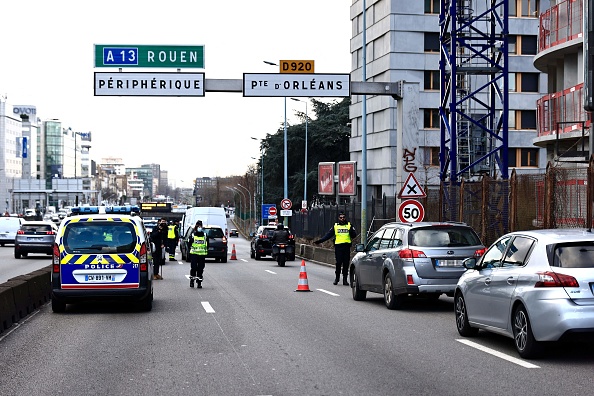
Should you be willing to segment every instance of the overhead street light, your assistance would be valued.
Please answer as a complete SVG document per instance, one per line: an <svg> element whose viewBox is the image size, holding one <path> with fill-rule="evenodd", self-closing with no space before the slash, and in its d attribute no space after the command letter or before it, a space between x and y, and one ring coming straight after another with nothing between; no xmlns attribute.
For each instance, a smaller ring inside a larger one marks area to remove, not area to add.
<svg viewBox="0 0 594 396"><path fill-rule="evenodd" d="M307 173L308 151L308 102L295 98L291 98L291 100L300 102L305 103L306 108L305 117L305 148L304 179L304 197L303 199L307 205Z"/></svg>
<svg viewBox="0 0 594 396"><path fill-rule="evenodd" d="M284 97L284 189L283 194L284 192L284 198L288 198L288 179L287 172L288 174L287 167L287 124L286 97ZM266 61L262 61L266 64L274 66L278 66L278 64L272 62ZM285 216L282 223L286 226L288 226L288 218Z"/></svg>

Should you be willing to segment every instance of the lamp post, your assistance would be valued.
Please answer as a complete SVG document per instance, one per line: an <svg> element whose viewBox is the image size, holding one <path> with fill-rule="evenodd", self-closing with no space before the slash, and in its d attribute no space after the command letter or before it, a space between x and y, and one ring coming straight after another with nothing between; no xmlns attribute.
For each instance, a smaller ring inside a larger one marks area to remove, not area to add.
<svg viewBox="0 0 594 396"><path fill-rule="evenodd" d="M242 191L237 189L233 187L230 187L226 186L226 188L234 192L234 196L236 194L241 194L240 199L240 209L244 209L244 207L242 203L241 198L243 196L245 202L245 196ZM240 216L240 221L241 219L241 214Z"/></svg>
<svg viewBox="0 0 594 396"><path fill-rule="evenodd" d="M251 231L251 227L252 221L251 222L252 208L252 201L251 192L247 188L242 185L238 183L237 186L238 186L246 190L248 194L249 202L249 217L248 215L249 225L248 232Z"/></svg>
<svg viewBox="0 0 594 396"><path fill-rule="evenodd" d="M307 101L299 100L301 99L291 98L292 100L305 103L306 109L305 118L306 116L305 123L305 149L304 176L304 197L303 199L307 205L307 172L308 150L308 105Z"/></svg>
<svg viewBox="0 0 594 396"><path fill-rule="evenodd" d="M262 142L260 146L261 155L260 159L261 163L260 162L261 180L261 205L263 205L265 201L264 200L264 179L263 160L263 156L264 146ZM262 214L261 221L261 225L265 224L264 223L264 219ZM257 138L253 137L251 137L251 139L255 140L259 140Z"/></svg>
<svg viewBox="0 0 594 396"><path fill-rule="evenodd" d="M287 162L287 120L286 101L286 97L284 97L284 189L283 194L284 192L284 198L288 198L288 179L287 175L288 171ZM277 64L269 61L264 61L264 63L269 65L278 66ZM284 216L283 224L288 227L288 218Z"/></svg>

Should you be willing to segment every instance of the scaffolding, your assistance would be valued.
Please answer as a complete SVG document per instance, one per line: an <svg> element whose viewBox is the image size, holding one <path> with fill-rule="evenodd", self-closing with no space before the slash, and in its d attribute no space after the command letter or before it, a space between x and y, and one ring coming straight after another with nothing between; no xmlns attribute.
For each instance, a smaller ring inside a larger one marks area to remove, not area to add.
<svg viewBox="0 0 594 396"><path fill-rule="evenodd" d="M440 120L440 178L455 183L462 179L470 180L477 175L487 175L508 180L508 0L442 0L440 14Z"/></svg>

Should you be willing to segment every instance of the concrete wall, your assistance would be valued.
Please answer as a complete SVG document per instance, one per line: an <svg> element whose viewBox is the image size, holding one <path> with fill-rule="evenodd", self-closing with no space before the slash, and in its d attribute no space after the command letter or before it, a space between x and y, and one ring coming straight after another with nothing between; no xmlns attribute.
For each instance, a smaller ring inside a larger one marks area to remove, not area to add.
<svg viewBox="0 0 594 396"><path fill-rule="evenodd" d="M0 333L10 328L13 324L17 323L42 305L46 303L50 300L51 292L51 265L25 275L21 275L10 279L7 282L0 284Z"/></svg>

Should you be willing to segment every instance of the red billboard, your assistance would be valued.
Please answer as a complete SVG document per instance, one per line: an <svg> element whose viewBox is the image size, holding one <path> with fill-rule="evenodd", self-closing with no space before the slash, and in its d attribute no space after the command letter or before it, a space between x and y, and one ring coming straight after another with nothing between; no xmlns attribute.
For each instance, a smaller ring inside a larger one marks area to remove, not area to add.
<svg viewBox="0 0 594 396"><path fill-rule="evenodd" d="M338 163L338 167L337 171L338 175L338 195L356 195L356 162L352 161L342 161Z"/></svg>
<svg viewBox="0 0 594 396"><path fill-rule="evenodd" d="M334 162L320 162L318 165L318 195L334 195Z"/></svg>

